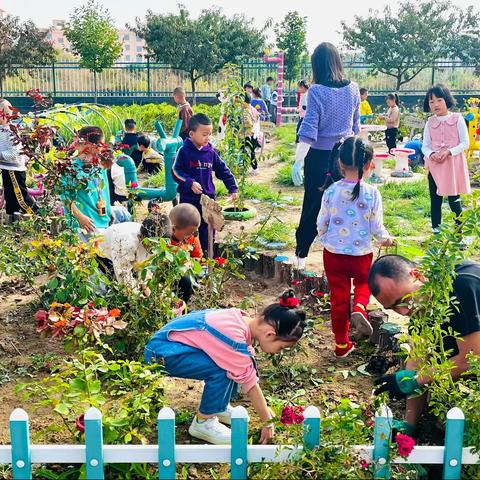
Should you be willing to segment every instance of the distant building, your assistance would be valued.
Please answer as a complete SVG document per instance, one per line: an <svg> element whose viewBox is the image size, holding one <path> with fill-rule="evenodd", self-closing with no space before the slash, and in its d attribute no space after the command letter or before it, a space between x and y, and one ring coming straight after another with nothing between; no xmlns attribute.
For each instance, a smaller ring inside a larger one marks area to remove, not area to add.
<svg viewBox="0 0 480 480"><path fill-rule="evenodd" d="M146 57L147 52L145 46L145 41L137 36L134 32L125 29L117 30L119 40L123 46L123 48L117 61L124 62L141 62L146 61ZM51 41L54 47L60 50L71 52L71 46L64 33L65 21L61 20L53 20L52 25L49 29L45 29L47 32L47 39Z"/></svg>
<svg viewBox="0 0 480 480"><path fill-rule="evenodd" d="M6 11L5 11L1 9L0 10L0 19L4 18L6 15Z"/></svg>

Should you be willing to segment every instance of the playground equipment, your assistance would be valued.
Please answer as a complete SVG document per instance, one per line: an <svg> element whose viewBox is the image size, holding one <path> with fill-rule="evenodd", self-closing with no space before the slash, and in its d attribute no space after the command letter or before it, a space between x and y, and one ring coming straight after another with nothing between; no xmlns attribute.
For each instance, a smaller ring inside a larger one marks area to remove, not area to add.
<svg viewBox="0 0 480 480"><path fill-rule="evenodd" d="M409 156L417 153L413 148L394 148L389 152L395 155L396 164L395 169L391 174L392 177L398 177L403 178L414 176L409 167Z"/></svg>
<svg viewBox="0 0 480 480"><path fill-rule="evenodd" d="M179 118L176 123L171 138L167 137L166 133L160 121L156 121L154 125L159 137L155 142L155 149L164 156L165 187L161 188L153 188L139 187L136 193L136 199L141 200L156 200L164 202L175 199L177 192L177 183L173 180L172 168L175 157L178 150L182 145L183 141L179 135L183 121ZM117 159L117 164L124 168L125 180L127 185L138 183L136 165L130 157L122 153Z"/></svg>
<svg viewBox="0 0 480 480"><path fill-rule="evenodd" d="M469 98L467 101L468 107L469 105L468 111L465 115L465 119L468 123L469 143L469 147L467 151L467 158L472 159L475 151L480 152L480 98Z"/></svg>
<svg viewBox="0 0 480 480"><path fill-rule="evenodd" d="M372 124L363 124L361 125L360 126L360 135L363 139L368 140L369 140L369 134L372 132L386 131L386 126L384 125Z"/></svg>
<svg viewBox="0 0 480 480"><path fill-rule="evenodd" d="M284 53L280 52L275 57L264 56L263 59L266 63L277 63L277 100L276 104L277 108L277 113L275 121L276 125L280 126L282 118L282 114L295 113L297 111L296 107L283 107L283 88L284 66Z"/></svg>
<svg viewBox="0 0 480 480"><path fill-rule="evenodd" d="M380 152L374 154L374 165L375 167L373 172L369 179L370 183L381 183L385 181L384 177L382 177L383 163L385 159L389 158L390 155L388 153Z"/></svg>

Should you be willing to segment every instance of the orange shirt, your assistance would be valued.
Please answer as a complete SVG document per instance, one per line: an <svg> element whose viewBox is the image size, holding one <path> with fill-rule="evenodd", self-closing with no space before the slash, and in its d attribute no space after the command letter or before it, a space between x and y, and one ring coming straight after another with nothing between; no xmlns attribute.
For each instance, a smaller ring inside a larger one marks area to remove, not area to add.
<svg viewBox="0 0 480 480"><path fill-rule="evenodd" d="M193 235L180 242L172 236L171 240L171 244L175 246L179 246L180 248L185 249L189 251L192 258L196 258L199 259L203 258L203 251L198 237Z"/></svg>

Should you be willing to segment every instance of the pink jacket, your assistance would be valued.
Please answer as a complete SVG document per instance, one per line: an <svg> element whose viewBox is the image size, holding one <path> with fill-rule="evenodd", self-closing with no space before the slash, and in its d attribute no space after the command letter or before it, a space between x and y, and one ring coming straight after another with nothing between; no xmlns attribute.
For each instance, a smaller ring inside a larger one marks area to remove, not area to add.
<svg viewBox="0 0 480 480"><path fill-rule="evenodd" d="M247 392L258 383L257 372L250 356L235 351L206 331L200 330L189 330L185 331L172 331L169 335L169 339L197 348L203 351L221 368L227 371L227 377L244 386L244 391ZM231 339L237 342L246 343L251 354L254 354L250 329L243 319L249 315L239 309L231 308L208 312L205 319L207 323Z"/></svg>

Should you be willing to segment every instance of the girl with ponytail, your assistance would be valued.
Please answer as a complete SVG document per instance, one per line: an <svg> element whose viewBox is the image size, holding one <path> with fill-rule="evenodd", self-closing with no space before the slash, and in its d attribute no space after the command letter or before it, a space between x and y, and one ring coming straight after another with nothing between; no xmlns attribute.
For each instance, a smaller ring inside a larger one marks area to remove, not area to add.
<svg viewBox="0 0 480 480"><path fill-rule="evenodd" d="M350 320L361 334L367 336L372 335L372 328L367 318L366 309L370 296L368 285L368 274L373 258L372 236L383 246L392 245L393 241L383 224L383 212L381 195L375 187L363 181L372 168L373 149L370 143L364 141L361 137L355 136L336 143L333 148L329 161L329 168L323 190L325 190L317 223L318 233L324 248L323 257L325 271L331 290L331 312L332 330L335 337L335 357L344 358L355 348L349 337ZM333 183L332 172L337 165L345 178ZM352 312L350 312L350 296L352 280L354 287L354 299Z"/></svg>

